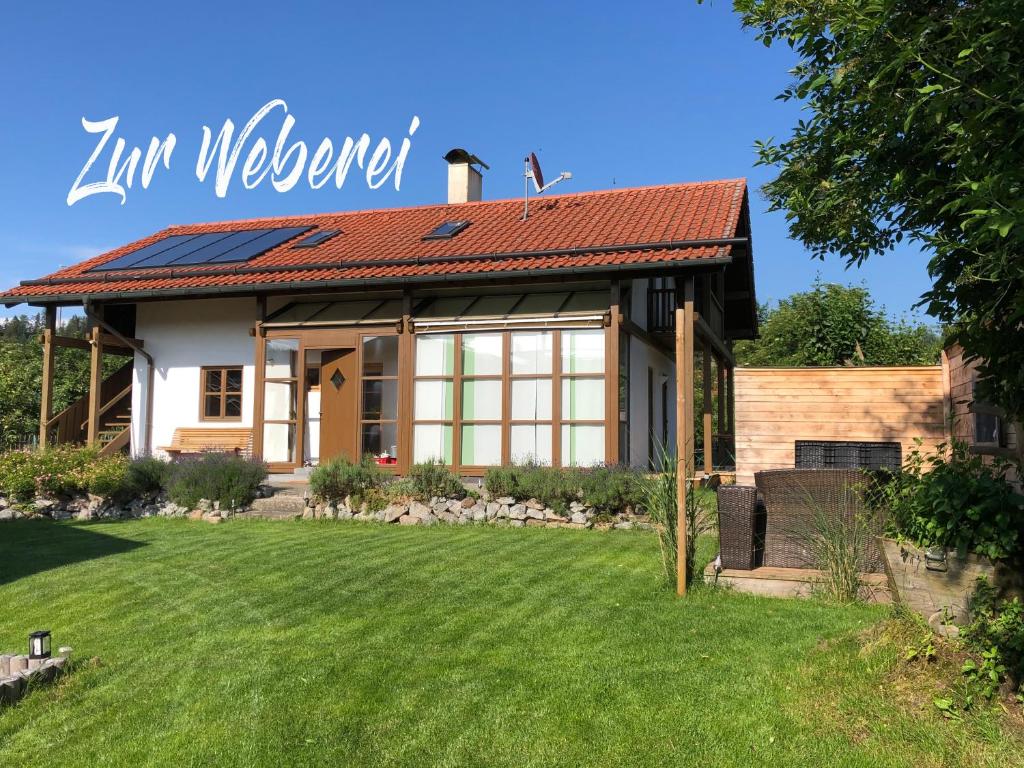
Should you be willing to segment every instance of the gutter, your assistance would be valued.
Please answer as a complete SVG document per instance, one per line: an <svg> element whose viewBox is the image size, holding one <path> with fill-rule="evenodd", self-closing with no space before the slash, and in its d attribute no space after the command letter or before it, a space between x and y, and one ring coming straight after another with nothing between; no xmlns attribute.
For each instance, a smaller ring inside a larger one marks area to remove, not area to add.
<svg viewBox="0 0 1024 768"><path fill-rule="evenodd" d="M154 379L155 373L155 363L153 357L142 347L138 345L132 340L126 337L93 312L91 302L87 300L83 302L84 313L86 317L101 327L125 345L131 348L144 357L147 362L146 418L144 430L145 452L147 455L151 448Z"/></svg>
<svg viewBox="0 0 1024 768"><path fill-rule="evenodd" d="M99 282L171 279L248 274L260 274L374 267L413 266L447 263L467 263L553 256L566 256L629 251L672 250L746 244L750 239L746 237L733 237L696 240L675 240L643 243L540 250L449 256L417 257L398 259L323 262L295 265L240 266L207 270L154 270L141 275L119 270L61 278L45 278L23 281L19 284L26 287L62 285Z"/></svg>
<svg viewBox="0 0 1024 768"><path fill-rule="evenodd" d="M717 256L698 259L679 259L670 261L502 271L497 272L444 274L375 278L342 278L322 280L263 282L225 286L210 286L132 291L128 290L82 293L43 294L13 297L5 306L12 307L22 303L45 304L51 303L74 304L91 300L117 301L156 298L249 295L256 293L304 291L321 289L377 287L394 284L399 285L434 283L457 283L482 281L499 282L504 278L545 277L573 275L618 274L628 272L662 271L681 267L690 268L722 266L732 262L731 256ZM66 285L68 281L25 281L21 285ZM212 272L193 272L185 274L176 274L177 278L200 277L216 274ZM681 246L687 248L712 246L717 243L697 240L698 245ZM124 280L123 276L85 282L108 282L112 280ZM332 263L327 267L319 266L314 268L345 268L349 266ZM382 263L373 261L372 266L395 266L395 262ZM263 273L274 270L250 268L250 272ZM729 238L740 243L747 243L747 238ZM648 250L630 246L620 250ZM301 271L293 267L276 271ZM557 251L550 255L568 255L564 252ZM737 244L726 242L720 245Z"/></svg>

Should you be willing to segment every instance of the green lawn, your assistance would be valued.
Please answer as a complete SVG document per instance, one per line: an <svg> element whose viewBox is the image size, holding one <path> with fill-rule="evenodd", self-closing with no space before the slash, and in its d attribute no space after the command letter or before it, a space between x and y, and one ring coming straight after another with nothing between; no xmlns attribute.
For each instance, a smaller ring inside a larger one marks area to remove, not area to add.
<svg viewBox="0 0 1024 768"><path fill-rule="evenodd" d="M985 713L951 724L929 709L904 708L886 682L896 652L862 652L864 630L887 615L883 608L829 606L813 601L776 601L703 588L682 602L661 586L656 539L647 533L434 526L426 529L344 523L234 521L219 525L152 518L134 522L78 525L26 521L0 524L0 648L21 650L30 629L50 628L57 644L72 644L78 658L99 657L53 688L37 690L15 707L0 710L0 766L311 765L587 766L592 765L904 765L1020 765L1022 744L1001 732L995 715Z"/></svg>

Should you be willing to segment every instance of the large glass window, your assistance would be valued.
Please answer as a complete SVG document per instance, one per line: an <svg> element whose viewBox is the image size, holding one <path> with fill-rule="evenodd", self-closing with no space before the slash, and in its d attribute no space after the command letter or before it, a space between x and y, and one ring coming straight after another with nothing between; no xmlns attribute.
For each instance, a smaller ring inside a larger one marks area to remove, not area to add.
<svg viewBox="0 0 1024 768"><path fill-rule="evenodd" d="M398 350L399 342L397 336L363 336L362 341L362 401L360 405L360 455L372 454L381 464L392 464L397 462L398 450Z"/></svg>
<svg viewBox="0 0 1024 768"><path fill-rule="evenodd" d="M440 460L447 464L453 464L455 341L455 334L417 335L415 347L414 420L414 443L413 462Z"/></svg>
<svg viewBox="0 0 1024 768"><path fill-rule="evenodd" d="M603 462L605 458L605 378L605 333L598 330L573 330L561 332L560 354L561 358L561 465L587 466Z"/></svg>
<svg viewBox="0 0 1024 768"><path fill-rule="evenodd" d="M263 437L262 457L265 461L273 463L296 463L298 363L299 343L297 339L275 339L266 339L264 348Z"/></svg>
<svg viewBox="0 0 1024 768"><path fill-rule="evenodd" d="M502 378L504 354L504 334L500 333L461 334L460 356L461 360L460 443L460 464L470 466L489 466L502 464L503 383Z"/></svg>
<svg viewBox="0 0 1024 768"><path fill-rule="evenodd" d="M492 466L508 460L518 463L533 461L543 464L590 465L605 461L605 332L601 328L581 330L536 330L418 335L415 342L414 423L414 461L437 459L458 467Z"/></svg>
<svg viewBox="0 0 1024 768"><path fill-rule="evenodd" d="M510 455L512 462L519 463L530 461L550 465L553 460L552 424L553 414L553 379L554 333L547 331L511 332L511 364Z"/></svg>

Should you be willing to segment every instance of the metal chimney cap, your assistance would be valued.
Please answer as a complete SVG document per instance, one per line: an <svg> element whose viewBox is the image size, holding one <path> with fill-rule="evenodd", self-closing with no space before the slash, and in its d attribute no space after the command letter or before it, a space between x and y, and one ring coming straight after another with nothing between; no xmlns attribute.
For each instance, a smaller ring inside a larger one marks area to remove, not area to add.
<svg viewBox="0 0 1024 768"><path fill-rule="evenodd" d="M453 148L442 157L450 164L454 164L465 163L479 165L489 170L489 166L473 154L462 148Z"/></svg>

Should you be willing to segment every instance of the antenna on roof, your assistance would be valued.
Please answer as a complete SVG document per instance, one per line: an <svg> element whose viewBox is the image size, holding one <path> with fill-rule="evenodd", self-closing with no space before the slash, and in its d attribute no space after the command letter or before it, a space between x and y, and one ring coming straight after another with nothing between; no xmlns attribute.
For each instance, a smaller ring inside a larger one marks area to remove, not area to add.
<svg viewBox="0 0 1024 768"><path fill-rule="evenodd" d="M542 171L536 154L531 152L529 156L524 159L524 207L523 220L528 219L529 190L531 179L537 194L542 194L560 182L572 178L572 174L564 170L556 179L545 185Z"/></svg>

